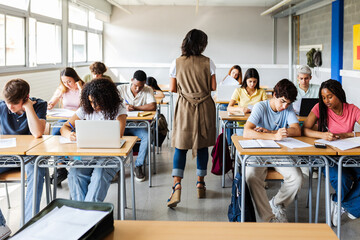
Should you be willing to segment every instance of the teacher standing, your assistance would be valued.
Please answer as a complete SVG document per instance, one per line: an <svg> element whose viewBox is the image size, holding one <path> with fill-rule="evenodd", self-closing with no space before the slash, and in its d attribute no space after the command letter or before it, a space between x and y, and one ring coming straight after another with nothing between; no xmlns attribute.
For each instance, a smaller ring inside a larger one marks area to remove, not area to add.
<svg viewBox="0 0 360 240"><path fill-rule="evenodd" d="M216 86L215 65L211 59L202 55L207 45L207 36L202 30L192 29L185 37L181 45L182 55L173 61L170 68L170 91L178 94L178 98L175 110L172 137L172 147L175 147L172 175L174 180L173 191L167 203L167 207L176 207L180 201L181 193L181 181L183 177L186 161L186 154L189 149L193 149L193 157L195 154L197 150L197 181L196 183L198 198L204 198L206 191L204 178L207 173L207 165L209 156L208 147L214 145L216 136L215 119L215 104L211 96L211 91L216 91Z"/></svg>

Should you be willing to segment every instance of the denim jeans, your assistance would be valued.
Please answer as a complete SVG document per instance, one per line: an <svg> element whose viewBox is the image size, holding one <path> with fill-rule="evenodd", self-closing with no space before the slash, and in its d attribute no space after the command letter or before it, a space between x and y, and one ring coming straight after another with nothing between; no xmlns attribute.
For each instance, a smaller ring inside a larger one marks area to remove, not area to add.
<svg viewBox="0 0 360 240"><path fill-rule="evenodd" d="M183 150L175 148L174 158L173 161L173 165L172 176L175 177L179 177L183 178L184 171L186 162L186 155L188 150ZM198 176L202 177L207 175L207 167L208 159L209 155L207 146L206 148L198 149L197 152L197 176Z"/></svg>
<svg viewBox="0 0 360 240"><path fill-rule="evenodd" d="M27 186L25 202L25 223L32 218L33 206L33 199L34 171L34 165L35 164L29 163L25 165L25 167L27 178ZM37 200L35 208L35 212L37 213L39 212L41 199L43 188L44 180L46 169L44 168L38 168L37 187Z"/></svg>
<svg viewBox="0 0 360 240"><path fill-rule="evenodd" d="M226 130L226 136L227 142L230 147L231 144L231 136L233 135L234 131L234 129L228 128ZM220 104L220 106L219 110L222 111L227 111L228 104Z"/></svg>
<svg viewBox="0 0 360 240"><path fill-rule="evenodd" d="M56 126L52 128L51 135L61 135L60 132L61 126L58 125L60 125L59 123L65 122L68 120L58 120Z"/></svg>
<svg viewBox="0 0 360 240"><path fill-rule="evenodd" d="M342 206L347 211L353 215L358 218L360 217L360 182L359 184L360 178L360 168L356 168L344 167L342 170L342 179L341 194L342 198L341 200ZM338 166L337 165L329 168L330 183L337 193L338 179ZM338 201L336 193L333 200L334 201Z"/></svg>
<svg viewBox="0 0 360 240"><path fill-rule="evenodd" d="M138 155L136 159L135 164L136 167L141 166L144 164L145 159L147 155L148 149L148 133L147 129L143 128L126 128L124 134L125 135L137 136L138 137L141 139L139 151Z"/></svg>
<svg viewBox="0 0 360 240"><path fill-rule="evenodd" d="M70 195L72 200L81 201L99 202L103 202L107 194L107 192L112 180L119 169L117 168L70 168L68 176L69 184ZM106 159L102 158L103 159L98 161L98 164L100 164Z"/></svg>
<svg viewBox="0 0 360 240"><path fill-rule="evenodd" d="M0 226L4 226L6 223L6 221L2 213L1 208L0 211Z"/></svg>
<svg viewBox="0 0 360 240"><path fill-rule="evenodd" d="M0 174L11 170L13 169L17 169L16 168L10 167L1 167L0 170Z"/></svg>

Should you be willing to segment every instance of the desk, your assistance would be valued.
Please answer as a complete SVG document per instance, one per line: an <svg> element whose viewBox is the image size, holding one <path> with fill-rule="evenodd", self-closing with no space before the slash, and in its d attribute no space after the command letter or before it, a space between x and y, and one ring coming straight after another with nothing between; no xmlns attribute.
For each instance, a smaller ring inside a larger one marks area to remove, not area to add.
<svg viewBox="0 0 360 240"><path fill-rule="evenodd" d="M165 96L169 96L170 102L169 100L170 109L170 113L169 120L170 130L172 130L173 117L174 113L174 104L173 97L174 93L170 91L170 88L168 84L159 84L159 86L165 95Z"/></svg>
<svg viewBox="0 0 360 240"><path fill-rule="evenodd" d="M342 168L345 167L360 167L360 147L355 148L347 150L341 150L337 148L333 147L330 147L337 151L337 153L340 157L337 162L335 159L331 159L334 163L338 165L338 187L337 191L338 205L337 204L339 214L341 211L341 202L342 194L341 190L342 186ZM338 238L341 239L341 217L338 217L337 234Z"/></svg>
<svg viewBox="0 0 360 240"><path fill-rule="evenodd" d="M153 147L153 151L151 151L151 126L154 122L154 118L155 120L155 125L156 125L153 129L153 137L155 137L155 131L157 132L158 121L157 123L158 117L155 111L145 111L147 112L151 112L151 114L147 116L141 117L127 117L126 128L146 128L148 132L148 154L149 174L149 187L152 187L152 182L151 175L152 177L151 168L151 159L153 159L154 167L154 173L156 173L156 168L155 149L155 139L153 139L154 141ZM153 154L150 153L152 152Z"/></svg>
<svg viewBox="0 0 360 240"><path fill-rule="evenodd" d="M16 138L16 147L8 148L0 148L0 154L1 158L0 163L0 167L20 167L21 171L21 221L20 223L21 227L24 223L25 217L24 206L25 208L25 162L23 158L27 151L31 149L52 137L53 136L45 136L45 135L41 138L35 138L31 135L2 135L0 138L3 139L12 138ZM9 160L8 157L15 158L15 160Z"/></svg>
<svg viewBox="0 0 360 240"><path fill-rule="evenodd" d="M326 221L329 226L331 225L330 217L329 180L328 176L329 170L329 165L326 156L336 156L336 151L330 148L323 149L315 148L314 145L315 138L303 137L295 137L299 140L311 144L311 147L291 149L281 145L281 148L277 149L255 148L257 149L243 149L239 143L239 140L245 139L241 136L232 136L232 141L234 144L237 152L235 162L235 176L238 169L239 164L241 164L241 172L242 176L246 176L245 173L246 166L257 167L308 167L325 167L326 171L325 191L326 207ZM241 218L243 223L245 218L244 213L245 215L245 196L244 191L241 197ZM258 159L252 160L253 155L254 156L262 157L271 156L279 157L279 160L272 160L260 162ZM311 190L310 188L309 197L309 219L311 223L312 212L311 195ZM287 159L280 159L285 156L297 156L297 161L288 162L290 161ZM245 189L245 177L242 177L242 184L241 189ZM308 156L316 156L321 159L310 160ZM311 178L309 178L309 183L311 188ZM285 165L283 160L287 163Z"/></svg>
<svg viewBox="0 0 360 240"><path fill-rule="evenodd" d="M217 97L214 97L214 101L216 105L216 134L219 134L219 116L220 108L221 104L229 104L230 101L219 101L215 98Z"/></svg>
<svg viewBox="0 0 360 240"><path fill-rule="evenodd" d="M120 167L120 176L118 188L118 218L119 218L121 209L121 219L123 220L125 215L125 174L124 165L127 159L130 158L130 168L132 191L132 196L133 212L134 218L136 218L135 207L135 191L134 184L133 161L132 148L137 140L137 136L125 136L123 137L126 141L123 147L119 149L79 149L75 143L65 144L59 144L59 136L55 136L50 139L38 145L27 152L27 155L33 155L38 156L36 159L34 169L34 175L36 178L39 165L41 164L41 167L60 167L97 168L95 167L109 168ZM115 161L108 161L100 166L95 164L97 160L87 161L79 160L73 161L65 160L63 161L58 161L47 158L50 156L103 156L115 158ZM35 206L36 200L37 181L34 181L34 196L33 201ZM54 198L56 198L56 181L54 184ZM65 161L66 165L61 165L58 163L63 163ZM35 216L35 208L34 206L33 213ZM120 209L120 198L121 197L121 207ZM121 196L119 194L121 190Z"/></svg>
<svg viewBox="0 0 360 240"><path fill-rule="evenodd" d="M324 224L290 223L246 223L224 222L200 222L160 221L114 221L115 230L104 239L107 240L118 240L122 239L141 240L187 240L192 239L197 240L204 239L208 240L231 239L262 240L314 240L333 240L338 239L330 227Z"/></svg>

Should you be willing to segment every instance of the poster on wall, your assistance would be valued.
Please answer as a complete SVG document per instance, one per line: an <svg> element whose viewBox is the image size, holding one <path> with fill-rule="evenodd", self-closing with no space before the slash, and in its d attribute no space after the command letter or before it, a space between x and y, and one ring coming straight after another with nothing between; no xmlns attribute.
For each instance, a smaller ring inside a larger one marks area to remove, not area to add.
<svg viewBox="0 0 360 240"><path fill-rule="evenodd" d="M353 69L358 70L360 70L360 24L358 24L353 26Z"/></svg>

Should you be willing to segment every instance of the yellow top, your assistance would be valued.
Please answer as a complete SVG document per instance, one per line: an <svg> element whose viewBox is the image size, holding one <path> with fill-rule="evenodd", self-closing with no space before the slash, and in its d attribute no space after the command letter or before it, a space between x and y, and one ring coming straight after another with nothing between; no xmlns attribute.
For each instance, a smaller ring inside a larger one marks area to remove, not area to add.
<svg viewBox="0 0 360 240"><path fill-rule="evenodd" d="M254 93L250 96L246 90L245 88L236 88L231 98L231 99L236 101L238 103L239 107L246 107L249 105L253 105L260 101L267 100L267 96L265 90L263 89L256 89Z"/></svg>

